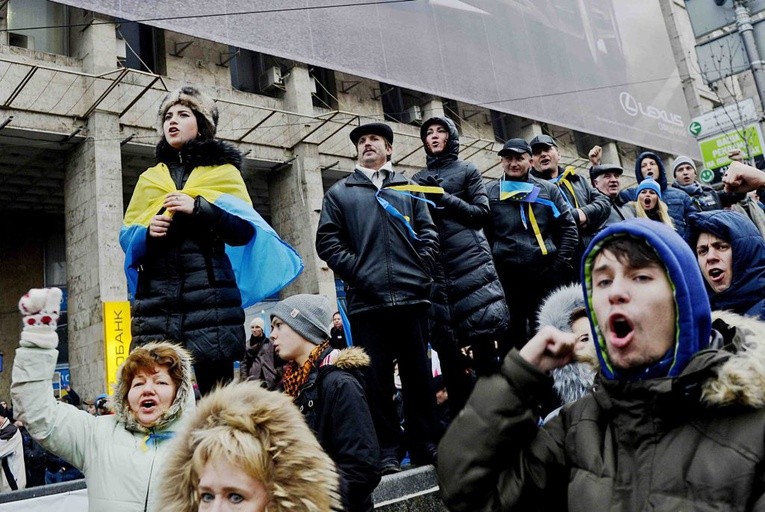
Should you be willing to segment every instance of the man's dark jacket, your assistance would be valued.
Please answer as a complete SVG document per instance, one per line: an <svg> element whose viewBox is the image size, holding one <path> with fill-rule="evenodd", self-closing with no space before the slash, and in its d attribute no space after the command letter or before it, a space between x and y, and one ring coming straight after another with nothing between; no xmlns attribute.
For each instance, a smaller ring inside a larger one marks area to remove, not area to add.
<svg viewBox="0 0 765 512"><path fill-rule="evenodd" d="M328 357L332 349L326 350L319 361L319 367L312 370L307 382L301 387L294 402L305 418L308 425L315 433L320 444L337 466L340 478L340 490L345 510L349 512L370 512L374 509L371 495L380 480L380 452L363 385L362 369L369 365L369 358L360 347L352 347L341 351L334 362L329 362Z"/></svg>
<svg viewBox="0 0 765 512"><path fill-rule="evenodd" d="M544 204L536 203L532 204L532 210L541 234L548 254L544 255L535 235L528 211L528 203L522 203L510 200L500 200L500 180L493 181L487 188L491 209L491 220L487 226L486 233L491 245L493 257L498 266L527 266L567 273L571 272L572 260L577 248L578 240L577 227L570 210L559 189L552 183L528 175L524 181L540 187L539 198L550 200L555 204L559 212L559 217L555 217L552 208ZM522 205L526 221L525 226L520 211Z"/></svg>
<svg viewBox="0 0 765 512"><path fill-rule="evenodd" d="M382 308L429 303L433 267L438 249L437 232L426 203L388 187L410 184L406 178L395 172L388 175L378 195L398 210L416 233L417 240L410 234L401 220L390 214L377 200L378 188L357 168L352 174L336 183L325 194L317 231L316 248L318 254L345 283L349 314Z"/></svg>
<svg viewBox="0 0 765 512"><path fill-rule="evenodd" d="M578 229L581 250L587 247L592 238L605 224L611 212L610 199L596 189L585 179L574 173L567 178L574 191L574 196L565 184L558 181L557 185L570 207ZM578 206L587 218L586 225L580 225L577 218L578 214L572 211ZM541 180L547 180L544 175L532 169L530 174ZM566 170L560 166L558 170L560 177Z"/></svg>

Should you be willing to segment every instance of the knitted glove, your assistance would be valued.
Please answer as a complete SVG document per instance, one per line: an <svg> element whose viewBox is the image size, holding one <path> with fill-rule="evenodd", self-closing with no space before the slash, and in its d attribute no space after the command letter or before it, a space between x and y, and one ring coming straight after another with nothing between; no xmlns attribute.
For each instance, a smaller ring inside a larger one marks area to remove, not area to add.
<svg viewBox="0 0 765 512"><path fill-rule="evenodd" d="M32 289L19 300L19 309L23 317L23 327L20 340L21 347L32 347L50 349L56 348L58 344L58 336L56 332L57 322L59 315L62 296L61 290L57 288Z"/></svg>

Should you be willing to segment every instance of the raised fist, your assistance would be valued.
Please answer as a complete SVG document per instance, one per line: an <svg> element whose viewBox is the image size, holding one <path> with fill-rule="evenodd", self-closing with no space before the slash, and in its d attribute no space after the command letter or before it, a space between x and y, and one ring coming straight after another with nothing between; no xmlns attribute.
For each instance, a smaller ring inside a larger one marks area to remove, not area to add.
<svg viewBox="0 0 765 512"><path fill-rule="evenodd" d="M19 300L19 309L23 317L23 326L20 345L24 347L55 348L58 343L58 337L55 331L60 311L62 292L57 288L48 289L32 289Z"/></svg>

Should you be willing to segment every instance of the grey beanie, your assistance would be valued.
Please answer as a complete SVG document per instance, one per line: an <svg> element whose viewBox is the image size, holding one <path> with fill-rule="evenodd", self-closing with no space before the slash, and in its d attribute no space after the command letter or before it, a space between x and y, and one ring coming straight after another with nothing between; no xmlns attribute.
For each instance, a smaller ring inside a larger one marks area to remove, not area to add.
<svg viewBox="0 0 765 512"><path fill-rule="evenodd" d="M217 128L219 114L218 109L213 99L196 88L191 86L184 86L168 93L163 100L158 110L159 130L162 134L165 114L172 106L179 103L188 107L202 116L208 126L210 131L210 135L214 136Z"/></svg>
<svg viewBox="0 0 765 512"><path fill-rule="evenodd" d="M686 156L679 156L675 158L672 164L673 176L676 176L676 172L678 167L683 164L688 164L692 166L694 170L697 170L696 165L692 159Z"/></svg>
<svg viewBox="0 0 765 512"><path fill-rule="evenodd" d="M287 298L277 303L270 313L271 319L277 317L304 338L314 344L318 345L330 338L330 326L332 322L332 315L335 310L326 297L312 294L299 294Z"/></svg>

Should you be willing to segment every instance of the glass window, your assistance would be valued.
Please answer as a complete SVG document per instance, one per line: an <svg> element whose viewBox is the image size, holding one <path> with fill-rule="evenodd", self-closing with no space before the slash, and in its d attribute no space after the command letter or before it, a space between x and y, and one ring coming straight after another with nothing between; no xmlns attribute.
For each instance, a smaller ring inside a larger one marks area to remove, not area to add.
<svg viewBox="0 0 765 512"><path fill-rule="evenodd" d="M62 55L68 55L68 12L66 6L45 0L10 0L8 7L8 21L9 43L12 46L22 47L34 50Z"/></svg>
<svg viewBox="0 0 765 512"><path fill-rule="evenodd" d="M231 72L232 86L238 90L274 97L278 97L284 89L282 76L288 68L275 57L248 50L231 47L229 52L234 56L229 63Z"/></svg>
<svg viewBox="0 0 765 512"><path fill-rule="evenodd" d="M120 59L123 66L127 68L150 72L156 74L165 74L164 49L164 35L163 30L138 23L122 21L119 26L117 34L119 39L125 40L125 60Z"/></svg>

